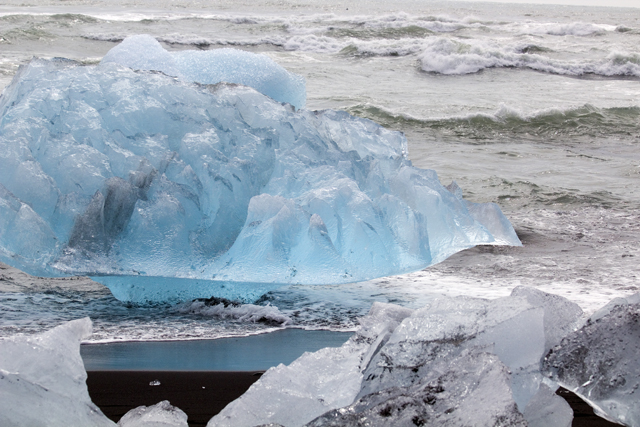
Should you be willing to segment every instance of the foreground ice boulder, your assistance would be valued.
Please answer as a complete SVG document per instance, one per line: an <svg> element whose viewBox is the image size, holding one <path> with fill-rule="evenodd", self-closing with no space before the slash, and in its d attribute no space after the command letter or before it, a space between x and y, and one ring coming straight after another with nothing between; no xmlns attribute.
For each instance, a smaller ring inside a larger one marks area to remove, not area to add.
<svg viewBox="0 0 640 427"><path fill-rule="evenodd" d="M640 293L626 299L618 298L593 315L582 328L565 337L546 357L544 363L545 372L550 378L578 395L592 406L597 414L614 422L629 426L640 426L640 330Z"/></svg>
<svg viewBox="0 0 640 427"><path fill-rule="evenodd" d="M382 427L419 426L429 425L454 427L467 425L484 426L519 426L524 427L528 425L511 397L508 369L495 356L474 348L451 360L446 369L432 371L411 385L403 387L391 387L365 395L350 406L331 411L306 424L310 427L323 427L327 426L344 427L369 425Z"/></svg>
<svg viewBox="0 0 640 427"><path fill-rule="evenodd" d="M222 82L235 83L249 86L278 101L288 103L297 108L304 108L306 100L306 85L303 77L289 72L265 55L257 54L229 48L201 51L190 50L173 52L168 52L152 37L148 35L129 36L106 54L101 63L117 63L135 69L160 71L183 80L207 84L214 84Z"/></svg>
<svg viewBox="0 0 640 427"><path fill-rule="evenodd" d="M85 381L87 377L80 354L80 341L91 334L92 326L88 317L67 323L40 335L25 337L17 336L0 340L0 426L57 426L64 427L68 426L115 427L116 424L104 416L98 407L91 402Z"/></svg>
<svg viewBox="0 0 640 427"><path fill-rule="evenodd" d="M234 85L205 86L178 80L161 73L132 70L110 62L95 66L83 66L68 60L35 60L19 71L0 99L0 260L35 275L86 274L107 285L118 299L132 301L186 300L214 296L249 301L284 283L331 284L358 281L416 270L441 261L457 251L479 244L521 244L497 205L466 202L456 184L443 188L434 171L415 168L407 158L407 142L401 133L388 131L374 123L337 111L296 111L247 87Z"/></svg>
<svg viewBox="0 0 640 427"><path fill-rule="evenodd" d="M412 310L389 304L375 303L354 336L341 347L306 354L288 366L281 365L269 370L242 396L209 421L209 426L253 426L265 423L275 423L287 426L362 426L366 425L397 426L432 425L453 426L511 426L570 427L573 415L568 403L554 393L556 386L544 384L540 370L542 357L547 352L547 343L555 340L560 331L572 331L583 313L575 304L531 288L516 288L512 296L491 301L464 297L436 297L424 308Z"/></svg>

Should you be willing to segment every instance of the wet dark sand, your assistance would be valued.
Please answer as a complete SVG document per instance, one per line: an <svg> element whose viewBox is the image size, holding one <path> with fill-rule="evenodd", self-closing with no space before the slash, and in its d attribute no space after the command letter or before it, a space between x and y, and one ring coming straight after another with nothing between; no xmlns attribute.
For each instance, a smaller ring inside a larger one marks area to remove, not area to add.
<svg viewBox="0 0 640 427"><path fill-rule="evenodd" d="M229 403L244 393L262 375L261 371L247 372L243 371L89 371L87 382L90 395L93 401L103 412L108 417L116 422L129 410L141 405L153 405L163 400L167 400L187 413L190 426L205 426L211 417L219 412ZM574 394L561 388L557 393L566 399L574 410L573 427L597 427L618 426L595 415L590 407ZM151 387L150 382L158 380L161 384Z"/></svg>

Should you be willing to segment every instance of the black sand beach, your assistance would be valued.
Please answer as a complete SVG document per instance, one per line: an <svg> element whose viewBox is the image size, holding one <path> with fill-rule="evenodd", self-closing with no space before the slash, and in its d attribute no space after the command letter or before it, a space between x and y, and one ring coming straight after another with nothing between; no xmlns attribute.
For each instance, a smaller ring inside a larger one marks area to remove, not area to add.
<svg viewBox="0 0 640 427"><path fill-rule="evenodd" d="M190 371L88 371L87 383L91 399L103 412L108 417L116 422L129 410L142 405L151 406L165 399L188 414L189 426L205 426L211 417L221 411L227 404L240 396L261 376L262 372L214 371L215 372ZM161 385L151 386L151 381L159 381Z"/></svg>
<svg viewBox="0 0 640 427"><path fill-rule="evenodd" d="M262 372L214 371L197 372L179 371L88 371L87 384L92 401L101 409L106 416L116 422L129 410L142 405L153 405L163 400L167 400L187 413L190 427L205 426L211 417L218 413L229 403L244 393L261 376ZM567 400L574 412L573 427L606 427L619 425L607 421L595 415L589 405L571 392L562 388L556 393ZM159 381L160 385L150 386L151 381Z"/></svg>

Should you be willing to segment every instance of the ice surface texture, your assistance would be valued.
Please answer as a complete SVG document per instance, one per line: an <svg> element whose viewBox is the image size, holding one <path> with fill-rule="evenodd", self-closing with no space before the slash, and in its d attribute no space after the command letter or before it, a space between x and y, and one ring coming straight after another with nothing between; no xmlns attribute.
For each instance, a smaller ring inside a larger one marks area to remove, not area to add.
<svg viewBox="0 0 640 427"><path fill-rule="evenodd" d="M188 415L178 408L171 405L169 401L166 400L152 406L141 406L128 411L118 422L118 427L188 427L187 419Z"/></svg>
<svg viewBox="0 0 640 427"><path fill-rule="evenodd" d="M531 288L516 288L511 296L492 301L463 297L436 297L424 308L412 310L389 304L375 303L354 336L340 348L326 349L304 355L290 365L271 368L240 398L229 405L209 422L209 426L252 426L264 423L277 423L286 426L407 426L424 425L459 426L513 426L517 425L569 427L573 417L569 405L543 382L540 369L547 342L553 342L561 331L571 332L583 314L575 304Z"/></svg>
<svg viewBox="0 0 640 427"><path fill-rule="evenodd" d="M512 227L495 203L477 204L465 201L458 186L442 187L434 171L415 168L408 159L405 136L340 111L296 111L245 86L223 84L207 86L181 81L158 72L136 71L111 62L86 67L67 60L36 60L20 69L0 100L0 260L36 275L84 274L97 277L120 300L139 301L184 300L215 296L249 301L285 283L330 284L358 281L420 269L440 261L458 251L479 244L521 245Z"/></svg>
<svg viewBox="0 0 640 427"><path fill-rule="evenodd" d="M156 70L183 80L207 84L214 84L222 82L235 83L249 86L278 101L288 103L297 108L304 108L306 100L306 85L303 77L289 72L265 55L257 54L229 48L201 51L192 50L173 52L168 52L152 37L148 35L129 36L106 54L101 63L117 63L137 70Z"/></svg>
<svg viewBox="0 0 640 427"><path fill-rule="evenodd" d="M640 361L638 357L640 353L640 293L626 299L616 299L592 316L581 329L567 336L545 357L544 368L551 379L579 395L592 406L597 414L614 422L630 426L640 426Z"/></svg>
<svg viewBox="0 0 640 427"><path fill-rule="evenodd" d="M99 427L116 426L91 402L85 381L87 377L80 354L80 341L91 334L92 325L88 317L67 323L40 335L25 337L18 336L0 340L0 426L86 426Z"/></svg>
<svg viewBox="0 0 640 427"><path fill-rule="evenodd" d="M92 334L92 323L89 317L68 322L39 335L29 336L16 336L0 340L0 425L4 427L16 426L43 427L63 427L72 426L95 427L116 427L115 423L108 419L91 401L86 384L87 376L80 353L80 342ZM121 427L187 427L187 415L179 409L170 405L169 401L164 401L149 407L142 406L131 410L122 417L117 425Z"/></svg>

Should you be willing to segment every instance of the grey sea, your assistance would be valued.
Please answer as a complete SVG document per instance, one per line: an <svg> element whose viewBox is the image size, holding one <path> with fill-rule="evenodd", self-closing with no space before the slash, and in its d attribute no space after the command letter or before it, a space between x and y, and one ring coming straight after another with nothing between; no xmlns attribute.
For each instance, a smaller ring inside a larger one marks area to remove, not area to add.
<svg viewBox="0 0 640 427"><path fill-rule="evenodd" d="M58 1L6 0L0 4L0 89L8 85L20 66L35 58L65 57L87 64L98 63L111 48L131 34L150 34L169 50L234 48L265 54L284 67L306 78L308 110L340 109L406 134L413 165L435 170L445 185L455 180L469 201L498 203L523 242L523 247L480 247L469 249L423 271L353 284L325 286L289 285L266 294L252 304L208 305L200 301L169 305L136 306L119 303L109 292L86 279L60 280L32 278L3 265L0 271L0 336L37 333L72 319L88 316L94 321L93 342L209 339L252 335L284 328L352 331L374 301L390 302L413 308L421 307L434 293L492 298L508 295L516 285L528 285L569 298L590 313L614 298L638 292L640 285L640 69L640 9L416 1L222 1L213 3L183 0Z"/></svg>

